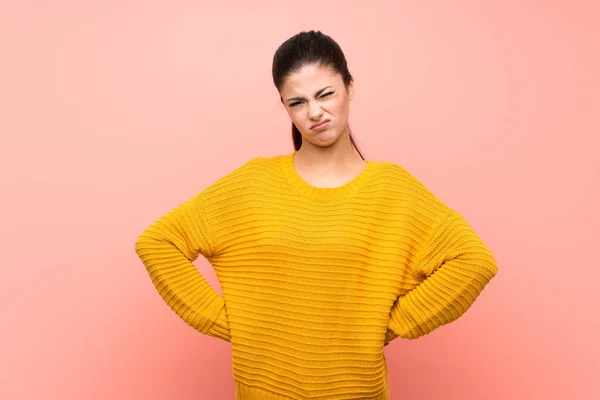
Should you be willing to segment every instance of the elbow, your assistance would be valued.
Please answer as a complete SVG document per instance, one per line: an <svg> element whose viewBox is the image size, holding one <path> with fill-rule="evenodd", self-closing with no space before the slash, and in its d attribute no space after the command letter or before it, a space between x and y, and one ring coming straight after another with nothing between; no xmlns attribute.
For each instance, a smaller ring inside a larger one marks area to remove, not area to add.
<svg viewBox="0 0 600 400"><path fill-rule="evenodd" d="M498 270L497 261L492 256L492 260L490 264L490 279L494 277L497 274Z"/></svg>
<svg viewBox="0 0 600 400"><path fill-rule="evenodd" d="M486 275L488 282L498 273L498 268L497 261L489 249L486 248L486 251L480 253L479 258L480 259L479 263L482 274Z"/></svg>
<svg viewBox="0 0 600 400"><path fill-rule="evenodd" d="M143 234L142 234L138 236L134 243L134 250L139 256L145 241L145 238Z"/></svg>
<svg viewBox="0 0 600 400"><path fill-rule="evenodd" d="M145 249L149 248L153 243L158 243L159 239L155 233L153 232L152 227L148 227L140 234L139 234L134 243L134 250L141 258L145 251Z"/></svg>
<svg viewBox="0 0 600 400"><path fill-rule="evenodd" d="M144 249L147 248L148 239L146 235L142 233L142 234L138 236L134 243L134 250L138 257L142 258L144 253Z"/></svg>
<svg viewBox="0 0 600 400"><path fill-rule="evenodd" d="M476 268L476 275L485 283L489 282L498 272L498 268L497 261L490 249L480 241L479 248L469 252L465 259L468 259L468 264Z"/></svg>

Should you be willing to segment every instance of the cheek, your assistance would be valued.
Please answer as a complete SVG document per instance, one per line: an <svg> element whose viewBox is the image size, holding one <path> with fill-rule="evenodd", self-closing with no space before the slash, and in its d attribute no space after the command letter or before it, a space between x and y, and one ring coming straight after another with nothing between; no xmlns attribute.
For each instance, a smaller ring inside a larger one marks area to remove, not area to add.
<svg viewBox="0 0 600 400"><path fill-rule="evenodd" d="M332 101L330 105L326 106L325 109L329 111L328 112L337 117L340 118L346 117L348 113L348 105L346 101L340 100L336 100L338 101Z"/></svg>
<svg viewBox="0 0 600 400"><path fill-rule="evenodd" d="M302 132L304 131L304 127L307 123L307 118L305 117L305 113L302 112L298 110L289 110L288 108L287 112L290 119L293 124L297 126L300 131Z"/></svg>
<svg viewBox="0 0 600 400"><path fill-rule="evenodd" d="M298 110L288 110L288 115L293 122L296 123L300 122L303 118L303 113Z"/></svg>

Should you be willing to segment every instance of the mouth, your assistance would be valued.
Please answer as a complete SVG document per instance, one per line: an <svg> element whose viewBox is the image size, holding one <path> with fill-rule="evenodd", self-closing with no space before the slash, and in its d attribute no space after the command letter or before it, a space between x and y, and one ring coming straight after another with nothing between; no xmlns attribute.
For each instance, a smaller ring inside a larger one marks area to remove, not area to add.
<svg viewBox="0 0 600 400"><path fill-rule="evenodd" d="M314 124L309 128L314 129L318 128L323 127L331 121L329 119L325 119L327 120L324 120Z"/></svg>

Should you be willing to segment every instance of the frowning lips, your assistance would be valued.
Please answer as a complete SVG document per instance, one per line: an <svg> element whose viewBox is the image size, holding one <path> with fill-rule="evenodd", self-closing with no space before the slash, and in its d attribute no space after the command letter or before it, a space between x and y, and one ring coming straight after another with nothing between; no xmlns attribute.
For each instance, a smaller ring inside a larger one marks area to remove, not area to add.
<svg viewBox="0 0 600 400"><path fill-rule="evenodd" d="M311 128L312 129L316 128L329 122L331 121L328 119L321 121L312 125Z"/></svg>

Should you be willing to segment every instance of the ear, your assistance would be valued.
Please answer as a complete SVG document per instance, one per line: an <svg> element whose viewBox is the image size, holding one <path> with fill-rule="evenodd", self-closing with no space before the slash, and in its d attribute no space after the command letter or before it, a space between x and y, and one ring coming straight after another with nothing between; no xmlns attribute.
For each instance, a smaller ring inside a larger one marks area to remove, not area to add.
<svg viewBox="0 0 600 400"><path fill-rule="evenodd" d="M352 100L354 96L354 89L355 89L354 85L354 81L351 81L348 87L349 100Z"/></svg>

